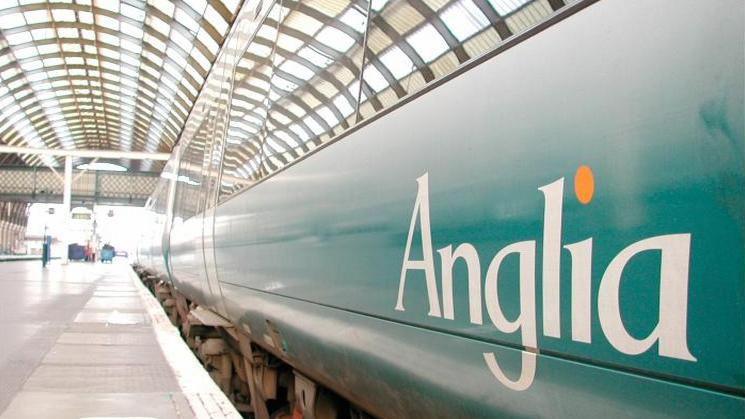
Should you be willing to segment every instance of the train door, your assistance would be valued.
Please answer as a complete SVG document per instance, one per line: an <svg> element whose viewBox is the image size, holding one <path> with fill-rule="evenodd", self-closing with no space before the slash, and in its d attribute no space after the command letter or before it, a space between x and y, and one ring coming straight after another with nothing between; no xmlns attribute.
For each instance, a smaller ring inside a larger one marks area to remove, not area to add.
<svg viewBox="0 0 745 419"><path fill-rule="evenodd" d="M206 283L204 269L203 253L201 243L202 207L202 192L204 181L202 177L202 172L204 157L207 152L205 140L208 129L205 119L206 107L198 104L195 111L198 118L194 128L185 132L181 148L178 169L175 173L176 179L175 201L168 243L170 266L174 281L189 294L195 297L203 295L206 300L211 296L211 292ZM200 304L208 301L199 301Z"/></svg>
<svg viewBox="0 0 745 419"><path fill-rule="evenodd" d="M212 87L216 95L210 115L213 125L212 134L208 145L209 149L204 166L204 208L202 222L202 247L207 281L211 290L213 299L213 305L220 314L227 315L224 304L220 287L214 240L215 213L219 190L219 179L224 149L224 144L229 114L230 81L227 60L224 55L215 63L218 76Z"/></svg>
<svg viewBox="0 0 745 419"><path fill-rule="evenodd" d="M165 265L166 272L169 278L173 279L172 262L170 248L170 239L173 222L175 207L176 192L180 158L180 146L176 145L172 151L172 155L176 156L175 159L169 161L164 169L168 182L167 187L167 199L165 224L162 233L161 241L163 261Z"/></svg>
<svg viewBox="0 0 745 419"><path fill-rule="evenodd" d="M219 313L225 315L224 307L218 279L214 251L212 228L214 221L215 202L214 198L216 181L219 167L214 160L221 152L221 141L217 133L217 107L214 103L208 113L208 119L211 125L209 139L207 140L202 170L203 182L201 193L202 210L200 224L201 248L207 285L209 290L209 305Z"/></svg>

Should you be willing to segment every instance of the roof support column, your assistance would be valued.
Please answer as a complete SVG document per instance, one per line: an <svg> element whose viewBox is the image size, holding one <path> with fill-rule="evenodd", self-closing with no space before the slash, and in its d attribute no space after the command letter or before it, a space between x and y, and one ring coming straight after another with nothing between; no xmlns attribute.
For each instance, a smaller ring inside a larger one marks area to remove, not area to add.
<svg viewBox="0 0 745 419"><path fill-rule="evenodd" d="M21 225L17 224L14 227L13 253L21 253L23 249L22 250L23 244L23 230Z"/></svg>
<svg viewBox="0 0 745 419"><path fill-rule="evenodd" d="M73 181L72 174L72 156L68 155L65 158L64 180L63 193L63 212L64 216L63 221L62 238L62 242L64 246L63 251L63 264L67 264L69 261L69 239L70 235L69 231L70 227L71 197L72 181Z"/></svg>
<svg viewBox="0 0 745 419"><path fill-rule="evenodd" d="M7 228L7 224L5 220L1 221L0 222L0 251L3 253L8 253L7 248L7 236L6 232Z"/></svg>

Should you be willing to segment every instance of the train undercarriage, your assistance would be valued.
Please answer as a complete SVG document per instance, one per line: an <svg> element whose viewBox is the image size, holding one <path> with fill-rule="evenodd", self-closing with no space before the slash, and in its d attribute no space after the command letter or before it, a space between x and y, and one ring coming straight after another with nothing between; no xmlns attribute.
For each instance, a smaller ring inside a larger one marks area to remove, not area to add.
<svg viewBox="0 0 745 419"><path fill-rule="evenodd" d="M134 266L135 272L161 305L173 325L178 328L184 341L243 417L261 419L369 419L373 417L327 388L319 384L259 345L242 329L237 327L222 317L188 299L163 278L148 271L139 266Z"/></svg>

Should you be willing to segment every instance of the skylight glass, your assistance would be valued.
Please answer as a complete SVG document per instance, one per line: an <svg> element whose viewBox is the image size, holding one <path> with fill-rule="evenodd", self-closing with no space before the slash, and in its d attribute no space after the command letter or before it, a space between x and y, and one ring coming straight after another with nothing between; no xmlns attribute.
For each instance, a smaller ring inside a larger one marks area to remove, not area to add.
<svg viewBox="0 0 745 419"><path fill-rule="evenodd" d="M339 18L342 22L348 25L356 31L362 33L365 31L367 20L364 14L355 7L351 5L344 14Z"/></svg>
<svg viewBox="0 0 745 419"><path fill-rule="evenodd" d="M306 46L298 51L299 56L306 59L315 65L319 67L324 68L334 62L331 58L317 51L311 47Z"/></svg>
<svg viewBox="0 0 745 419"><path fill-rule="evenodd" d="M356 80L350 84L348 88L348 92L353 96L351 97L357 98L359 93L360 101L364 102L367 98L365 92L360 90L360 85L359 81Z"/></svg>
<svg viewBox="0 0 745 419"><path fill-rule="evenodd" d="M167 0L150 0L148 2L168 17L172 17L174 12L175 6L171 1Z"/></svg>
<svg viewBox="0 0 745 419"><path fill-rule="evenodd" d="M16 0L7 0L1 3L0 4L0 10L8 9L10 8L17 7L18 5L18 1Z"/></svg>
<svg viewBox="0 0 745 419"><path fill-rule="evenodd" d="M347 52L355 42L349 35L333 27L327 26L319 32L316 37L319 41L340 52Z"/></svg>
<svg viewBox="0 0 745 419"><path fill-rule="evenodd" d="M421 57L427 62L430 62L448 50L447 44L443 38L431 24L427 24L409 36L407 40Z"/></svg>
<svg viewBox="0 0 745 419"><path fill-rule="evenodd" d="M307 116L302 120L311 130L315 135L319 135L325 132L325 131L321 126L321 125L317 123L313 117L309 116Z"/></svg>
<svg viewBox="0 0 745 419"><path fill-rule="evenodd" d="M341 112L344 117L347 117L352 114L354 110L347 99L344 95L338 95L333 101L334 106Z"/></svg>
<svg viewBox="0 0 745 419"><path fill-rule="evenodd" d="M296 62L291 60L286 60L283 64L279 66L280 69L289 73L294 76L304 80L309 80L314 74L314 72L308 68Z"/></svg>
<svg viewBox="0 0 745 419"><path fill-rule="evenodd" d="M397 79L400 79L411 73L415 68L413 63L409 57L399 48L397 46L393 46L379 57L381 61Z"/></svg>
<svg viewBox="0 0 745 419"><path fill-rule="evenodd" d="M73 10L61 9L52 9L52 16L55 22L76 22L75 12Z"/></svg>
<svg viewBox="0 0 745 419"><path fill-rule="evenodd" d="M371 9L377 12L378 12L382 10L389 1L390 0L372 0Z"/></svg>
<svg viewBox="0 0 745 419"><path fill-rule="evenodd" d="M18 13L11 13L0 16L0 26L5 30L14 28L22 26L25 24L25 20L22 14Z"/></svg>
<svg viewBox="0 0 745 419"><path fill-rule="evenodd" d="M228 25L219 13L210 5L208 5L204 13L204 15L209 23L212 24L219 33L223 34L227 31Z"/></svg>
<svg viewBox="0 0 745 419"><path fill-rule="evenodd" d="M326 106L322 106L316 111L324 120L329 126L333 127L337 125L339 121L332 111Z"/></svg>
<svg viewBox="0 0 745 419"><path fill-rule="evenodd" d="M49 22L50 18L48 10L35 10L33 11L25 12L24 15L26 22L30 25L47 22Z"/></svg>
<svg viewBox="0 0 745 419"><path fill-rule="evenodd" d="M199 14L203 13L207 5L207 1L205 0L184 0L186 4L188 4L193 10Z"/></svg>
<svg viewBox="0 0 745 419"><path fill-rule="evenodd" d="M122 15L123 15L140 22L144 21L146 15L145 10L135 7L125 3L126 4L121 4L121 11Z"/></svg>
<svg viewBox="0 0 745 419"><path fill-rule="evenodd" d="M377 92L379 92L383 90L389 86L387 82L383 76L377 68L372 65L368 65L364 70L363 79L364 77L365 82Z"/></svg>
<svg viewBox="0 0 745 419"><path fill-rule="evenodd" d="M456 38L460 41L463 41L489 25L489 21L486 17L471 0L461 0L444 10L441 15L442 19Z"/></svg>
<svg viewBox="0 0 745 419"><path fill-rule="evenodd" d="M272 80L272 84L282 90L286 92L291 92L298 88L298 85L279 76L275 76Z"/></svg>
<svg viewBox="0 0 745 419"><path fill-rule="evenodd" d="M32 41L32 37L30 32L25 31L14 34L6 35L6 39L11 46L18 45Z"/></svg>
<svg viewBox="0 0 745 419"><path fill-rule="evenodd" d="M179 23L186 27L192 34L196 34L199 29L199 24L192 18L190 14L180 7L175 10L174 20Z"/></svg>
<svg viewBox="0 0 745 419"><path fill-rule="evenodd" d="M531 0L488 0L497 13L501 16L505 16L513 12L518 9L522 6Z"/></svg>

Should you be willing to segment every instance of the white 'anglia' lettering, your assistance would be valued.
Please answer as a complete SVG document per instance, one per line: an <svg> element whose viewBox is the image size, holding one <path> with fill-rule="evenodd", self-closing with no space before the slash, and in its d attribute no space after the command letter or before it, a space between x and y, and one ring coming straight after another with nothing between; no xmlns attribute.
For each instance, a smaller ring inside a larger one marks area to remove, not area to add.
<svg viewBox="0 0 745 419"><path fill-rule="evenodd" d="M687 313L690 234L677 234L653 237L636 242L622 250L610 263L603 276L598 295L598 312L601 326L610 343L620 352L631 355L641 354L650 348L655 342L659 343L659 355L692 361L697 360L690 352L687 345ZM659 318L657 326L646 338L640 340L633 337L628 333L623 323L620 310L620 285L622 272L629 260L635 255L648 250L660 250L660 279Z"/></svg>
<svg viewBox="0 0 745 419"><path fill-rule="evenodd" d="M522 344L528 349L537 349L535 306L535 241L525 241L509 245L500 250L493 258L487 271L485 291L487 311L495 327L505 333L513 333L519 329L521 333ZM509 254L516 254L519 258L519 269L520 315L513 321L507 320L500 306L498 290L499 270L502 262ZM489 368L496 378L506 386L517 391L527 390L533 382L536 366L536 353L529 351L522 351L522 364L520 376L517 380L513 381L506 377L497 363L494 354L490 353L483 354Z"/></svg>
<svg viewBox="0 0 745 419"><path fill-rule="evenodd" d="M452 253L452 245L438 250L440 254L442 262L442 280L443 304L444 318L454 320L453 285L453 266L456 260L460 258L466 263L468 275L469 305L470 321L475 324L483 324L482 318L481 271L480 262L477 251L474 246L468 243L462 243Z"/></svg>
<svg viewBox="0 0 745 419"><path fill-rule="evenodd" d="M481 286L481 265L476 247L469 243L462 243L454 248L452 244L438 250L441 259L442 285L442 307L441 311L432 245L429 205L428 173L417 179L418 188L405 249L395 310L405 311L403 301L408 271L419 270L424 272L430 316L451 320L455 319L453 267L460 258L466 265L470 322L474 324L483 325L483 301L490 319L496 329L504 333L520 332L523 347L519 377L510 379L500 366L494 353L483 353L485 364L497 380L510 389L520 391L530 388L535 378L538 352L536 309L536 242L532 240L510 244L498 251L491 261L486 273L483 294ZM610 262L601 279L597 300L599 324L609 343L620 352L630 355L642 354L658 342L658 355L689 361L697 361L688 349L687 332L688 276L691 234L672 234L641 240L625 248ZM630 335L624 326L620 308L620 289L623 270L633 256L648 250L660 251L660 291L658 324L645 339L637 339ZM561 338L560 269L564 178L550 184L539 188L544 195L544 226L542 250L543 335L554 338ZM571 263L571 313L572 341L592 343L592 262L593 238L562 246L569 252ZM520 315L514 320L508 320L502 311L499 295L499 272L502 262L510 256L519 258L519 289ZM422 260L409 260L417 218L421 234Z"/></svg>
<svg viewBox="0 0 745 419"><path fill-rule="evenodd" d="M432 249L429 210L428 174L426 173L417 179L418 186L418 190L409 230L400 281L397 303L395 309L399 311L404 311L403 298L406 279L407 270L424 270L430 309L428 315L436 317L440 317L441 313L438 294ZM419 218L420 222L421 239L423 254L423 260L409 260L411 246L417 218Z"/></svg>
<svg viewBox="0 0 745 419"><path fill-rule="evenodd" d="M545 199L544 216L542 280L543 286L542 290L543 302L543 335L560 338L560 267L561 245L563 191L564 179L562 178L550 184L537 189L543 192Z"/></svg>
<svg viewBox="0 0 745 419"><path fill-rule="evenodd" d="M571 308L572 318L572 340L579 342L591 343L591 317L592 313L591 294L592 239L592 237L583 241L563 246L570 252L572 262L571 281L571 294L572 304Z"/></svg>

